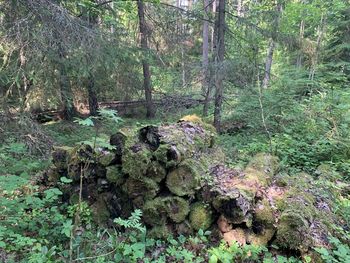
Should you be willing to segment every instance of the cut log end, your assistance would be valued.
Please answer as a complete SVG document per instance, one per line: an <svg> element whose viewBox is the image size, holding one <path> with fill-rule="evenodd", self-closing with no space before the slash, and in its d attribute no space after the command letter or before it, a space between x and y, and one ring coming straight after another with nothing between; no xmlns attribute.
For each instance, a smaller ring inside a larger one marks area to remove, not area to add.
<svg viewBox="0 0 350 263"><path fill-rule="evenodd" d="M166 184L169 190L176 195L181 196L189 196L194 195L196 191L200 188L200 184L199 175L195 167L194 167L189 164L183 164L178 167L169 173L167 177Z"/></svg>

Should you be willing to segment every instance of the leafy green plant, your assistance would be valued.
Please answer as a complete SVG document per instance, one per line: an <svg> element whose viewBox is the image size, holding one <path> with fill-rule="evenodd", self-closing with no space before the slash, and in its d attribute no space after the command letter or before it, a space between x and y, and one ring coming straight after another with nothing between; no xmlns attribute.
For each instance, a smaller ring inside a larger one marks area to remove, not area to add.
<svg viewBox="0 0 350 263"><path fill-rule="evenodd" d="M100 109L98 112L99 116L91 116L85 119L82 119L76 118L75 122L82 126L87 127L94 127L95 131L95 133L94 137L88 140L82 141L80 142L89 145L94 149L98 146L104 148L113 149L113 146L106 142L106 138L103 138L99 137L100 130L102 125L98 122L101 121L106 123L107 122L112 122L118 125L122 122L124 122L122 118L118 116L117 111L113 110L105 109Z"/></svg>
<svg viewBox="0 0 350 263"><path fill-rule="evenodd" d="M28 185L17 185L17 187L11 186L3 191L0 195L0 202L2 208L0 234L0 247L9 252L16 251L19 253L24 253L31 250L34 245L42 244L46 244L50 242L62 242L67 239L61 233L63 225L67 218L62 214L57 205L58 198L62 193L59 189L55 188L47 189L43 193L39 193L37 188L31 185L26 181L20 182Z"/></svg>
<svg viewBox="0 0 350 263"><path fill-rule="evenodd" d="M319 253L324 261L327 263L340 262L338 263L345 262L350 262L350 248L347 244L343 244L339 239L333 237L329 240L333 247L331 250L327 250L327 249L323 247L321 248L315 248L315 251Z"/></svg>
<svg viewBox="0 0 350 263"><path fill-rule="evenodd" d="M142 211L137 209L131 214L131 216L127 219L118 218L113 221L118 225L124 227L128 232L128 238L120 243L118 246L117 251L115 258L118 262L135 262L139 259L144 258L146 250L146 227L141 224Z"/></svg>

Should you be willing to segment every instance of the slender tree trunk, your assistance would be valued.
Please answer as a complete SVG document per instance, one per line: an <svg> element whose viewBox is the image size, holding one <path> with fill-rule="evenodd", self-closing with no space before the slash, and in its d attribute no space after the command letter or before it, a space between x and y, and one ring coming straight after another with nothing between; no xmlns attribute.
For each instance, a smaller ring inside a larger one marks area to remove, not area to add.
<svg viewBox="0 0 350 263"><path fill-rule="evenodd" d="M300 46L301 46L304 36L305 25L305 21L303 19L300 24L299 40ZM300 49L298 53L297 62L297 66L299 69L302 65L303 59L303 53L301 49Z"/></svg>
<svg viewBox="0 0 350 263"><path fill-rule="evenodd" d="M95 89L95 81L94 77L90 72L88 78L88 83L87 87L88 91L88 99L90 115L95 116L98 114L98 109L99 109L98 105L98 101Z"/></svg>
<svg viewBox="0 0 350 263"><path fill-rule="evenodd" d="M276 40L278 32L279 26L280 18L282 11L282 6L279 2L276 7L276 15L272 28L272 36L269 42L269 45L266 58L265 61L265 67L264 78L262 82L262 88L266 89L269 85L271 76L271 69L273 61L273 56L276 44Z"/></svg>
<svg viewBox="0 0 350 263"><path fill-rule="evenodd" d="M95 83L94 68L94 64L92 61L91 56L88 54L86 55L88 64L93 65L88 67L88 72L87 85L89 109L90 115L95 116L98 114L98 108L99 110ZM83 16L89 25L90 28L92 28L98 24L98 15L93 11L95 10L89 10L85 8L81 11L83 11L84 16ZM95 1L94 1L94 3L99 3Z"/></svg>
<svg viewBox="0 0 350 263"><path fill-rule="evenodd" d="M214 24L211 28L211 53L214 53L214 51L216 43L215 44L216 40L216 23L214 23ZM216 15L217 4L217 0L212 0L212 14Z"/></svg>
<svg viewBox="0 0 350 263"><path fill-rule="evenodd" d="M181 73L182 79L182 86L184 89L187 85L186 76L185 57L184 44L182 40L181 47L181 69L182 75Z"/></svg>
<svg viewBox="0 0 350 263"><path fill-rule="evenodd" d="M318 27L318 35L316 45L315 53L313 58L312 59L312 63L309 74L309 79L313 81L314 79L315 74L318 61L319 52L321 47L321 43L322 41L325 28L325 22L324 15L322 14L320 22L320 24Z"/></svg>
<svg viewBox="0 0 350 263"><path fill-rule="evenodd" d="M146 103L147 117L150 118L154 117L154 107L152 99L151 78L150 72L150 68L146 58L143 58L142 62L143 68L144 83L144 87ZM148 50L147 31L147 27L145 22L144 11L144 5L143 0L137 0L138 11L139 23L139 29L141 37L141 49L145 54Z"/></svg>
<svg viewBox="0 0 350 263"><path fill-rule="evenodd" d="M268 87L270 80L271 70L273 58L274 51L275 47L275 43L273 39L271 38L269 42L269 46L268 48L267 55L265 63L265 68L264 77L262 85L262 88L266 89Z"/></svg>
<svg viewBox="0 0 350 263"><path fill-rule="evenodd" d="M209 0L204 0L204 10L203 31L203 36L202 57L202 89L204 92L205 97L204 101L203 112L203 116L207 116L208 114L209 98L210 94L209 77L208 71L209 61L209 24L208 20L209 18L208 14L209 10Z"/></svg>
<svg viewBox="0 0 350 263"><path fill-rule="evenodd" d="M60 93L61 97L62 105L62 112L61 114L63 119L67 120L71 120L77 113L77 111L74 105L73 99L73 95L68 76L66 67L64 63L65 59L65 51L61 44L58 44L58 54L59 58L58 62L59 80Z"/></svg>
<svg viewBox="0 0 350 263"><path fill-rule="evenodd" d="M216 89L215 90L215 99L214 122L214 126L219 133L221 130L221 117L223 97L223 65L225 50L225 44L224 40L225 34L225 7L226 3L225 0L219 0L217 24L218 24L217 41L217 72L215 82Z"/></svg>

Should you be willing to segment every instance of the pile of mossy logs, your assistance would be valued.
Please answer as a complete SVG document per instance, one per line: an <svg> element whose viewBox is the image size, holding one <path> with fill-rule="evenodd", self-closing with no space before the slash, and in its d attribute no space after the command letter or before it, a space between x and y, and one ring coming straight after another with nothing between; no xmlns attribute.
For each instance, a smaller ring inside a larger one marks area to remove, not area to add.
<svg viewBox="0 0 350 263"><path fill-rule="evenodd" d="M290 176L278 173L279 162L277 158L268 154L259 154L253 158L244 170L233 169L225 166L225 156L215 142L216 135L213 127L196 118L180 120L178 123L158 126L147 126L140 129L124 129L111 136L110 144L114 146L114 150L100 149L93 150L90 146L82 145L72 148L59 146L53 153L53 165L47 173L47 182L60 188L63 193L63 200L73 204L78 202L80 190L83 200L90 204L94 219L97 223L105 223L116 217L127 217L135 209L141 209L143 213L143 220L148 228L148 234L153 237L161 238L171 234L190 234L202 229L211 231L229 242L236 241L241 244L255 244L259 245L276 244L280 247L305 252L311 247L328 245L327 237L332 232L330 227L337 219L331 211L330 199L319 193L320 189L312 178L305 174ZM72 183L62 183L62 178L70 178Z"/></svg>

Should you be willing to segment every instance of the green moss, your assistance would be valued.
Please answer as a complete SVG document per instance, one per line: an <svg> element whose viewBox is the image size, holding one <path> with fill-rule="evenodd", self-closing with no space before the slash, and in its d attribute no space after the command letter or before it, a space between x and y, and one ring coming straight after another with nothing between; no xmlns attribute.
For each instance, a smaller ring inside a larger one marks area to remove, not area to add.
<svg viewBox="0 0 350 263"><path fill-rule="evenodd" d="M192 227L189 221L188 220L184 220L184 221L180 223L175 225L175 230L176 234L180 235L184 235L188 236L193 234L194 232Z"/></svg>
<svg viewBox="0 0 350 263"><path fill-rule="evenodd" d="M159 183L160 182L166 177L166 170L160 163L156 161L152 161L152 162L149 167L147 171L147 172L146 176L154 180L154 181Z"/></svg>
<svg viewBox="0 0 350 263"><path fill-rule="evenodd" d="M276 241L277 245L291 249L300 249L310 246L309 231L310 226L308 222L301 211L286 210L282 214L279 220L279 223L277 228Z"/></svg>
<svg viewBox="0 0 350 263"><path fill-rule="evenodd" d="M164 240L171 236L172 234L167 225L163 224L164 225L155 226L151 229L148 231L147 235L149 238L158 239L162 239Z"/></svg>
<svg viewBox="0 0 350 263"><path fill-rule="evenodd" d="M190 210L188 201L180 197L167 197L163 199L165 200L164 201L168 216L173 222L178 223L184 221L189 213Z"/></svg>
<svg viewBox="0 0 350 263"><path fill-rule="evenodd" d="M196 191L200 188L200 175L198 165L194 160L187 160L183 162L176 168L169 173L166 180L166 184L169 190L173 193L179 196L194 195Z"/></svg>
<svg viewBox="0 0 350 263"><path fill-rule="evenodd" d="M123 164L122 168L124 173L129 175L131 177L136 179L146 175L147 171L148 170L151 163L152 155L152 153L149 148L145 144L141 143L137 143L130 146L125 147L124 152L122 158L122 164Z"/></svg>
<svg viewBox="0 0 350 263"><path fill-rule="evenodd" d="M76 182L80 180L80 177L82 173L82 168L84 168L84 164L88 161L94 160L93 159L93 154L94 156L93 149L88 145L83 144L75 147L70 151L70 154L68 160L68 176L66 176Z"/></svg>
<svg viewBox="0 0 350 263"><path fill-rule="evenodd" d="M72 147L67 147L63 146L65 147L55 147L53 152L52 153L52 161L56 168L61 169L67 169L68 167L68 163L69 157L72 153L73 149Z"/></svg>
<svg viewBox="0 0 350 263"><path fill-rule="evenodd" d="M159 191L159 187L157 183L151 179L150 179L146 177L136 179L132 178L128 178L123 186L123 188L128 194L131 199L135 199L139 197L141 197L144 201L152 199L156 196Z"/></svg>
<svg viewBox="0 0 350 263"><path fill-rule="evenodd" d="M167 154L170 147L168 144L161 144L158 148L153 154L157 161L161 163L166 165L168 161Z"/></svg>
<svg viewBox="0 0 350 263"><path fill-rule="evenodd" d="M99 163L104 166L109 166L115 158L115 153L108 151L102 151L104 152L100 152L98 158Z"/></svg>
<svg viewBox="0 0 350 263"><path fill-rule="evenodd" d="M111 166L107 167L106 177L109 182L114 183L118 186L123 184L124 183L126 179L123 173L122 174L122 169L121 167L116 165L117 166Z"/></svg>
<svg viewBox="0 0 350 263"><path fill-rule="evenodd" d="M263 153L259 153L253 157L247 166L247 168L251 168L255 170L257 170L264 173L268 176L271 177L278 171L279 167L279 161L278 157L270 155L270 154Z"/></svg>
<svg viewBox="0 0 350 263"><path fill-rule="evenodd" d="M269 202L265 197L264 199L258 202L255 207L256 207L254 211L254 220L259 223L263 225L268 227L272 227L274 225L275 221L274 211L273 210Z"/></svg>
<svg viewBox="0 0 350 263"><path fill-rule="evenodd" d="M170 144L161 144L158 148L153 154L156 160L167 168L172 168L174 167L184 159L185 157L181 151L178 147L182 148L181 147L181 145L175 146L174 146Z"/></svg>
<svg viewBox="0 0 350 263"><path fill-rule="evenodd" d="M143 220L148 224L153 226L157 225L161 225L165 224L167 217L167 211L166 206L164 200L164 198L160 197L158 197L153 200L150 200L145 203L142 209L143 211Z"/></svg>
<svg viewBox="0 0 350 263"><path fill-rule="evenodd" d="M247 241L251 244L257 246L267 246L269 241L272 239L276 231L273 229L264 229L261 231L262 232L258 234L251 232L247 235Z"/></svg>
<svg viewBox="0 0 350 263"><path fill-rule="evenodd" d="M213 222L213 213L209 206L210 205L205 204L201 202L197 202L191 206L189 217L190 223L193 229L197 230L202 229L202 230L206 230L210 227Z"/></svg>

